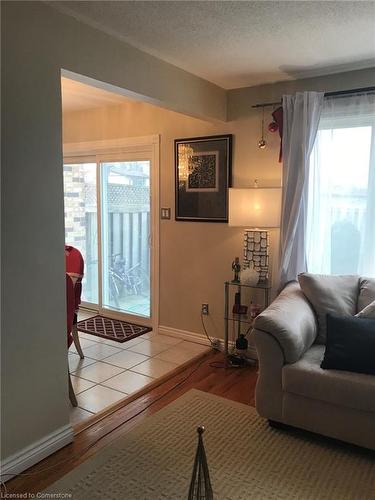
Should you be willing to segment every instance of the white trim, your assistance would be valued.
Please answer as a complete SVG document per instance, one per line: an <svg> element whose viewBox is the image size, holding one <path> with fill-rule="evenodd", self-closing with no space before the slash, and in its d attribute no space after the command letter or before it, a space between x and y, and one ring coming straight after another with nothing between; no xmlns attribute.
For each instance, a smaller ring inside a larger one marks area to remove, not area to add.
<svg viewBox="0 0 375 500"><path fill-rule="evenodd" d="M151 177L151 226L152 228L150 241L151 257L152 260L151 265L152 272L151 283L152 288L151 293L152 300L151 307L152 328L156 332L159 324L160 279L160 136L157 135L152 136Z"/></svg>
<svg viewBox="0 0 375 500"><path fill-rule="evenodd" d="M116 139L95 141L74 143L65 143L63 146L63 157L94 156L101 154L121 153L123 150L134 152L138 149L143 152L145 151L154 152L155 145L159 146L159 135L155 134L155 135L135 137L131 137Z"/></svg>
<svg viewBox="0 0 375 500"><path fill-rule="evenodd" d="M204 334L189 331L181 330L172 327L162 326L160 325L157 332L161 335L165 335L177 338L184 340L201 344L210 346L210 342ZM254 345L249 345L248 350L249 356L253 359L258 359L257 353L256 349ZM219 339L223 346L224 341L223 339ZM234 342L228 342L232 346Z"/></svg>
<svg viewBox="0 0 375 500"><path fill-rule="evenodd" d="M68 424L53 432L48 435L7 458L4 459L1 463L1 480L5 482L22 472L73 441L74 437L73 427L69 424Z"/></svg>
<svg viewBox="0 0 375 500"><path fill-rule="evenodd" d="M97 163L97 187L98 235L102 234L101 200L100 195L100 176L99 165L100 161L121 160L147 160L151 161L150 182L150 201L151 205L150 212L151 236L150 240L151 276L151 318L110 310L111 314L116 318L152 326L153 330L157 331L159 316L159 271L160 261L159 242L160 238L159 233L160 175L160 137L157 133L149 136L131 137L116 139L63 144L63 151L64 161L69 162L72 158L76 161L85 158L89 158ZM101 280L101 264L102 260L101 249L101 240L98 238L98 258L99 264L98 275L99 296L102 285ZM98 303L98 313L108 314L108 310Z"/></svg>
<svg viewBox="0 0 375 500"><path fill-rule="evenodd" d="M210 343L206 336L202 334L178 329L172 327L162 326L159 325L158 330L159 335L165 335L178 338L180 339L198 343L205 345L210 345Z"/></svg>

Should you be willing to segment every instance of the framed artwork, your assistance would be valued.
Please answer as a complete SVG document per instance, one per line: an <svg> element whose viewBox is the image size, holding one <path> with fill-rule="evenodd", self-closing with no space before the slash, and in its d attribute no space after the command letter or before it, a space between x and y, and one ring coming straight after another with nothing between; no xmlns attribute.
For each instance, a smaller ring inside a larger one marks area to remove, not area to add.
<svg viewBox="0 0 375 500"><path fill-rule="evenodd" d="M228 189L231 185L232 135L202 137L175 140L175 200L176 204L175 219L181 221L222 222L228 222Z"/></svg>

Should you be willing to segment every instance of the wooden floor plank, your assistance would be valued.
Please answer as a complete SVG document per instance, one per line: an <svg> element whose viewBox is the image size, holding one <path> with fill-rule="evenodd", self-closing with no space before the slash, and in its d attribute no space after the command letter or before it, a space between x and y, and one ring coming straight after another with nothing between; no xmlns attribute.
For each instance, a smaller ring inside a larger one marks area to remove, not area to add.
<svg viewBox="0 0 375 500"><path fill-rule="evenodd" d="M153 414L179 397L189 390L194 388L246 404L254 405L254 394L257 375L257 367L231 368L226 369L214 367L211 363L221 365L224 357L219 353L212 352L202 360L195 362L184 370L115 412L77 434L73 443L65 447L26 471L21 475L11 480L6 483L8 493L38 493L76 467L103 447L116 439L123 433L128 431L148 416ZM128 421L141 410L141 414Z"/></svg>

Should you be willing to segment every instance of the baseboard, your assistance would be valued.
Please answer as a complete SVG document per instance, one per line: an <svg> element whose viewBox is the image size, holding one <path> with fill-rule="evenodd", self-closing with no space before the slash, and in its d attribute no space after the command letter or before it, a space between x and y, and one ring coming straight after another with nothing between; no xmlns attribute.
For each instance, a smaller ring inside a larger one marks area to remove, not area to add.
<svg viewBox="0 0 375 500"><path fill-rule="evenodd" d="M68 424L23 449L7 458L2 461L0 467L0 475L3 482L7 481L13 477L39 462L45 458L73 441L74 435L72 425Z"/></svg>
<svg viewBox="0 0 375 500"><path fill-rule="evenodd" d="M159 325L158 330L158 334L165 335L174 337L189 341L194 342L205 345L210 345L208 338L204 335L199 333L188 331L177 329L172 327L162 326Z"/></svg>
<svg viewBox="0 0 375 500"><path fill-rule="evenodd" d="M160 325L158 328L158 333L162 335L166 335L201 344L210 346L210 343L206 336L202 334L194 332L177 329L172 327L162 326ZM258 359L257 352L255 346L249 344L248 351L248 356L253 359ZM221 344L223 347L223 339L220 339ZM229 342L229 345L232 346L234 342Z"/></svg>

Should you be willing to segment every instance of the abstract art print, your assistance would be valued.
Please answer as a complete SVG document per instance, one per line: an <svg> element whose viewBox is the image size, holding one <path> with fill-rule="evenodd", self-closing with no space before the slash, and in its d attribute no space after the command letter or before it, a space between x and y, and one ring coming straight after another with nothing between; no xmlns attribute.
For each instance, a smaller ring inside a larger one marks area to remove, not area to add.
<svg viewBox="0 0 375 500"><path fill-rule="evenodd" d="M232 135L227 135L214 136L175 140L175 165L176 187L176 220L187 221L216 222L228 222L228 189L231 185L231 165Z"/></svg>
<svg viewBox="0 0 375 500"><path fill-rule="evenodd" d="M190 192L214 192L218 191L219 184L218 183L219 178L218 174L219 170L218 167L219 155L219 151L211 151L209 152L199 152L191 155L189 162L189 172L186 190Z"/></svg>

